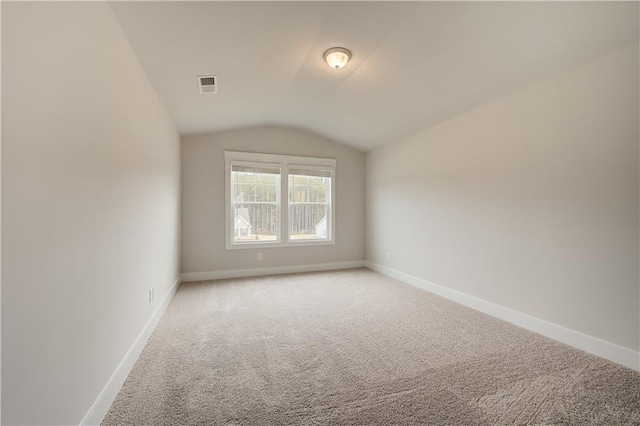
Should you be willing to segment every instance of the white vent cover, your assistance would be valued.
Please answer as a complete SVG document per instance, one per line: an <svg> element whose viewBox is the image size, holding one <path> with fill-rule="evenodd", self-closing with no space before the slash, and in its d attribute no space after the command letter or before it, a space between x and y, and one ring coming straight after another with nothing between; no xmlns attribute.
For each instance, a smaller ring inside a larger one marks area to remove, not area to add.
<svg viewBox="0 0 640 426"><path fill-rule="evenodd" d="M213 75L207 75L205 76L199 76L197 77L199 92L201 94L212 94L217 93L217 84L218 80L217 76Z"/></svg>

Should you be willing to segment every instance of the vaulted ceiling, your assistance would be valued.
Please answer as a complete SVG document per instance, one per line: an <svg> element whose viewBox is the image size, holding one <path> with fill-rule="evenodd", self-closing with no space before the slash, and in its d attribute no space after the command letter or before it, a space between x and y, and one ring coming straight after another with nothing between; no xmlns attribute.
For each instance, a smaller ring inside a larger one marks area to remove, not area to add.
<svg viewBox="0 0 640 426"><path fill-rule="evenodd" d="M182 135L266 124L289 125L314 131L361 150L369 150L385 142L401 138L538 81L638 41L638 3L584 2L267 2L113 2L111 8ZM354 53L351 62L342 70L333 70L322 60L323 51L334 46L346 47ZM195 76L215 73L219 79L218 94L199 95Z"/></svg>

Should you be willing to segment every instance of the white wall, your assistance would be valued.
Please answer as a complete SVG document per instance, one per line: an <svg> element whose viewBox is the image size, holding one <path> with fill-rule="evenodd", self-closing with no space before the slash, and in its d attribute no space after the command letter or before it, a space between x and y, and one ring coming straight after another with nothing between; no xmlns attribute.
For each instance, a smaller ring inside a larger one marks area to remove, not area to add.
<svg viewBox="0 0 640 426"><path fill-rule="evenodd" d="M1 304L2 285L1 260L0 262L0 378L2 377L1 366L1 355L2 351L1 346L1 319L2 315ZM2 258L1 251L2 232L1 219L1 213L0 216L0 259ZM0 382L0 424L2 423L1 396L1 389L2 387ZM2 138L0 134L0 175L1 177L1 142ZM0 177L0 210L1 212L1 181ZM0 4L0 24L2 17L2 8ZM2 33L0 30L0 47L2 44ZM0 99L2 98L2 94L1 85L0 83ZM2 109L1 106L2 102L0 102L0 118L1 116ZM0 66L0 81L2 74ZM0 119L0 133L1 131L1 121Z"/></svg>
<svg viewBox="0 0 640 426"><path fill-rule="evenodd" d="M146 301L148 288L155 285L158 302L179 276L179 136L106 3L21 3L2 2L2 354L2 424L79 424L157 306Z"/></svg>
<svg viewBox="0 0 640 426"><path fill-rule="evenodd" d="M192 136L182 137L182 272L187 273L316 264L333 262L360 261L364 259L364 154L318 135L297 129L273 126L265 126ZM337 158L336 175L336 245L311 247L247 249L225 250L225 173L224 150L333 158ZM257 261L257 254L261 250L265 258L261 261Z"/></svg>
<svg viewBox="0 0 640 426"><path fill-rule="evenodd" d="M638 48L637 44L582 67L530 87L404 139L390 143L367 155L367 260L636 351L639 347L639 240L639 166Z"/></svg>

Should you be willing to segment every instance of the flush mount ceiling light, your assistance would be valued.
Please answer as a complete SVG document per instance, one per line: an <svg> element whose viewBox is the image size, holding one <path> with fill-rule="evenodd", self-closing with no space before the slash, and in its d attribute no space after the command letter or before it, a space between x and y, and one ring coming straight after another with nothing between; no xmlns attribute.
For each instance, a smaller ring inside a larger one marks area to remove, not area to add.
<svg viewBox="0 0 640 426"><path fill-rule="evenodd" d="M347 63L351 57L351 53L348 49L340 47L331 48L324 52L323 58L331 68L338 69L343 68Z"/></svg>

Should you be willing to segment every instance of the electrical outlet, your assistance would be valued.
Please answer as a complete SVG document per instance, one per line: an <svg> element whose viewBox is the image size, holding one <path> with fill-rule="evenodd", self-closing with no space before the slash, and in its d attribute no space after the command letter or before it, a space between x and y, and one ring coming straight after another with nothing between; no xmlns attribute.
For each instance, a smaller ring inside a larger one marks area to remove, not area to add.
<svg viewBox="0 0 640 426"><path fill-rule="evenodd" d="M263 260L263 252L258 252L258 260Z"/></svg>
<svg viewBox="0 0 640 426"><path fill-rule="evenodd" d="M387 260L390 260L388 261L392 260L392 255L390 251L388 252L387 253Z"/></svg>

